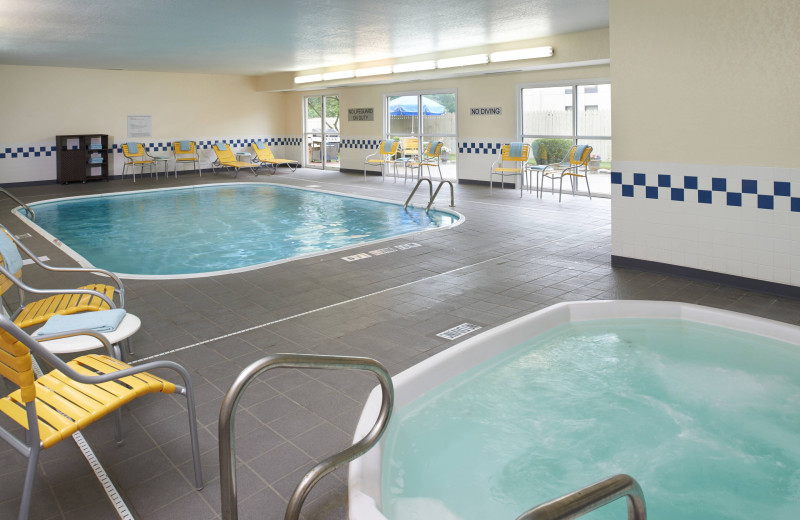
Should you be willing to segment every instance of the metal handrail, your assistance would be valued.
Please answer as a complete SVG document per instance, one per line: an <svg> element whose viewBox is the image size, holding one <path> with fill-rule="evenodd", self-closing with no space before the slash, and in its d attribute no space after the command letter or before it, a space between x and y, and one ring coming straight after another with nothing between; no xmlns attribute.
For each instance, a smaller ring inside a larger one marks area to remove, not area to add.
<svg viewBox="0 0 800 520"><path fill-rule="evenodd" d="M427 181L429 185L429 201L426 207L425 211L428 212L433 203L444 184L448 184L450 187L451 196L450 207L455 207L454 200L454 188L452 182L445 180L440 181L434 193L432 186L432 181L430 178L420 177L404 205L404 209L406 209L420 185L423 181Z"/></svg>
<svg viewBox="0 0 800 520"><path fill-rule="evenodd" d="M646 520L646 507L643 493L638 483L631 476L624 474L619 474L535 507L519 516L516 520L568 520L577 518L608 504L620 498L627 496L628 500L628 520Z"/></svg>
<svg viewBox="0 0 800 520"><path fill-rule="evenodd" d="M31 220L35 220L35 214L33 210L28 206L12 194L5 189L0 186L0 193L3 193L25 209L26 212Z"/></svg>
<svg viewBox="0 0 800 520"><path fill-rule="evenodd" d="M344 368L371 371L378 377L382 391L382 402L376 423L366 436L348 448L321 461L303 477L289 500L284 520L297 520L304 501L311 489L322 477L367 452L380 438L385 430L392 412L394 393L391 379L386 369L377 361L369 358L304 354L274 354L258 360L243 370L233 383L223 399L219 419L218 427L222 516L223 520L238 520L238 510L235 469L234 414L243 393L251 382L264 371L278 367L294 368L335 369Z"/></svg>

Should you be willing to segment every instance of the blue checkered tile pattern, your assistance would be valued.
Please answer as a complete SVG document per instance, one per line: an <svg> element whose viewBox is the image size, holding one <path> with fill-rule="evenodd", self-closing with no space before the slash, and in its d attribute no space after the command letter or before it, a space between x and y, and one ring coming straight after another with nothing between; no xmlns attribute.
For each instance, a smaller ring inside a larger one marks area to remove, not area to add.
<svg viewBox="0 0 800 520"><path fill-rule="evenodd" d="M800 213L800 188L794 188L794 197L791 182L781 181L768 181L752 179L732 180L720 177L711 178L710 184L704 179L702 183L697 176L685 176L666 174L649 175L644 173L633 173L631 182L624 182L623 173L618 171L611 171L611 185L620 185L622 197L644 197L648 199L661 199L679 202L696 202L700 204L722 204L735 207L751 206L767 210L775 210L775 199L784 197L790 199L790 211Z"/></svg>
<svg viewBox="0 0 800 520"><path fill-rule="evenodd" d="M39 146L17 147L4 147L0 153L0 159L13 158L44 157L43 156L49 157L55 154L56 150L56 145L51 146Z"/></svg>
<svg viewBox="0 0 800 520"><path fill-rule="evenodd" d="M498 142L460 142L458 148L458 154L495 154L499 153L502 147L502 143Z"/></svg>
<svg viewBox="0 0 800 520"><path fill-rule="evenodd" d="M341 149L373 149L380 145L381 139L341 139Z"/></svg>
<svg viewBox="0 0 800 520"><path fill-rule="evenodd" d="M255 137L253 138L223 139L202 141L196 141L198 148L210 150L213 144L219 141L224 142L235 147L248 147L253 141L260 140L271 146L301 146L303 138L297 137ZM56 145L48 146L14 146L0 147L0 159L8 159L56 156ZM156 142L143 142L149 152L172 152L172 141L160 141ZM122 145L128 141L123 140L109 147L115 153L122 153Z"/></svg>

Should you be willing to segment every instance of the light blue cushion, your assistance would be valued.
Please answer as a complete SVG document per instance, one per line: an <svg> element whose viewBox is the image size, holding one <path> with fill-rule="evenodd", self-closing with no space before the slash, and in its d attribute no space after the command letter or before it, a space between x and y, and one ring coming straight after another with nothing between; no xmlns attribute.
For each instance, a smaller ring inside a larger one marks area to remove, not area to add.
<svg viewBox="0 0 800 520"><path fill-rule="evenodd" d="M581 159L584 153L584 152L588 145L578 145L575 150L572 161L576 163L582 162L581 161Z"/></svg>
<svg viewBox="0 0 800 520"><path fill-rule="evenodd" d="M98 311L67 315L56 315L50 318L41 328L37 330L34 336L39 336L79 330L93 330L101 333L114 332L126 314L125 309L109 309L111 310Z"/></svg>
<svg viewBox="0 0 800 520"><path fill-rule="evenodd" d="M22 269L23 261L16 245L6 233L4 230L0 230L0 256L2 256L4 266L13 276Z"/></svg>
<svg viewBox="0 0 800 520"><path fill-rule="evenodd" d="M139 154L140 152L139 147L139 143L131 142L127 142L129 143L126 143L130 154Z"/></svg>
<svg viewBox="0 0 800 520"><path fill-rule="evenodd" d="M179 141L179 147L180 151L189 152L191 151L191 141Z"/></svg>
<svg viewBox="0 0 800 520"><path fill-rule="evenodd" d="M216 145L218 150L221 151L225 151L229 150L227 144L221 142L217 142Z"/></svg>
<svg viewBox="0 0 800 520"><path fill-rule="evenodd" d="M259 149L266 149L266 146L263 141L256 141L256 147Z"/></svg>
<svg viewBox="0 0 800 520"><path fill-rule="evenodd" d="M512 142L509 146L509 157L521 157L523 152L524 147L524 143L520 142Z"/></svg>
<svg viewBox="0 0 800 520"><path fill-rule="evenodd" d="M429 147L427 155L430 156L435 156L436 154L436 150L439 145L442 141L436 141L431 143L430 147Z"/></svg>

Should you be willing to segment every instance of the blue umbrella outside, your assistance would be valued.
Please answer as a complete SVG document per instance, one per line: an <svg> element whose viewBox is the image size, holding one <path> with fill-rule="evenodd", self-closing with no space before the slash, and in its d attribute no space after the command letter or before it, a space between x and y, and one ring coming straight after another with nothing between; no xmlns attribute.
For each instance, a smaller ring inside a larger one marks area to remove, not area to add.
<svg viewBox="0 0 800 520"><path fill-rule="evenodd" d="M391 116L418 116L418 111L417 96L401 96L390 101L389 108ZM422 97L423 115L428 116L434 116L443 115L446 111L444 106L430 99Z"/></svg>

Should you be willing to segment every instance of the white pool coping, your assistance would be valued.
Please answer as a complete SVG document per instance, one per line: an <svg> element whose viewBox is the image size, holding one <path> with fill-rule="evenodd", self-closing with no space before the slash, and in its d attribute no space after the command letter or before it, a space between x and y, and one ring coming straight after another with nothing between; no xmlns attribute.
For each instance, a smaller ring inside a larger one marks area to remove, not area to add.
<svg viewBox="0 0 800 520"><path fill-rule="evenodd" d="M785 342L800 347L800 327L749 315L702 306L675 302L614 300L560 303L504 324L470 338L413 366L392 378L395 392L395 411L448 380L493 357L534 337L566 323L605 319L635 318L648 319L679 319L748 333ZM348 489L348 516L350 520L387 520L380 510L381 498L381 467L383 448L383 439L366 454L350 463ZM380 406L381 395L377 386L368 397L354 435L355 440L361 439L374 425Z"/></svg>
<svg viewBox="0 0 800 520"><path fill-rule="evenodd" d="M449 208L439 207L435 204L429 209L452 215L457 219L452 224L435 228L420 230L393 236L312 253L304 254L267 262L225 270L196 273L161 275L146 275L115 272L121 279L162 280L198 278L240 273L298 260L361 248L373 249L375 244L409 237L423 233L432 232L455 227L466 221L466 217L459 212ZM197 189L226 186L240 186L245 185L278 187L317 192L348 198L367 200L402 206L400 202L374 197L364 196L306 187L294 186L284 184L263 182L225 182L149 189L85 195L70 197L62 197L38 201L28 204L35 211L36 206L41 204L82 199L114 197L161 191ZM82 267L91 268L104 266L95 266L87 259L38 225L21 212L23 206L17 206L10 211L48 241L60 249L74 260ZM424 204L410 203L409 207L424 208Z"/></svg>

